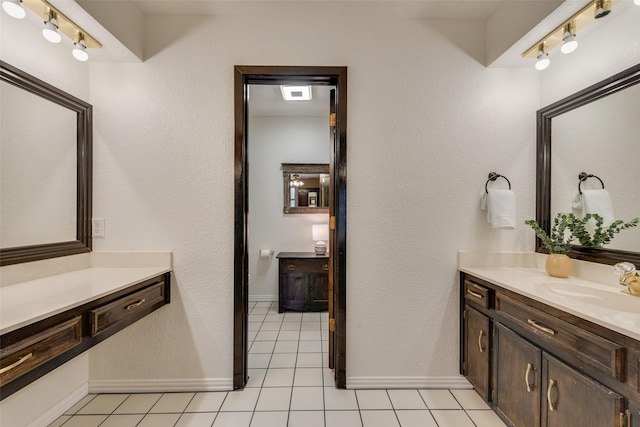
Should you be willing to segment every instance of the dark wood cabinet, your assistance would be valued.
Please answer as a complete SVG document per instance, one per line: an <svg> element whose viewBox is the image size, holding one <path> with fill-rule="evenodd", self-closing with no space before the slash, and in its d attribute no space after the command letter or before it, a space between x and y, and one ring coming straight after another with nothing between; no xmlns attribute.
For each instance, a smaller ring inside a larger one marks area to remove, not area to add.
<svg viewBox="0 0 640 427"><path fill-rule="evenodd" d="M279 262L279 312L289 311L326 311L328 307L329 256L319 256L314 253L282 252L277 255Z"/></svg>
<svg viewBox="0 0 640 427"><path fill-rule="evenodd" d="M461 277L461 371L479 393L508 425L514 427L640 427L640 343L636 340L509 290L462 272Z"/></svg>

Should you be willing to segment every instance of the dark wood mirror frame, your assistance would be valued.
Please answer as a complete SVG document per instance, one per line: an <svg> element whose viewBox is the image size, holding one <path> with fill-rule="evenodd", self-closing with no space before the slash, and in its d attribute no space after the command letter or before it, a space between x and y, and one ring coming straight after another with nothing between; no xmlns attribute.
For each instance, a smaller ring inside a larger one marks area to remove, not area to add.
<svg viewBox="0 0 640 427"><path fill-rule="evenodd" d="M0 248L0 266L1 266L89 252L91 251L91 219L92 197L92 106L85 102L27 73L0 60L0 80L32 93L77 113L77 183L76 240L25 246L5 248Z"/></svg>
<svg viewBox="0 0 640 427"><path fill-rule="evenodd" d="M330 171L328 163L322 164L314 164L306 163L304 164L282 163L283 183L283 214L329 214L329 206L323 207L319 206L315 207L311 206L295 207L289 207L289 190L290 174L325 174L328 176Z"/></svg>
<svg viewBox="0 0 640 427"><path fill-rule="evenodd" d="M640 83L640 63L589 87L554 103L537 111L537 148L536 171L537 175L536 188L536 220L548 234L551 227L551 162L552 138L552 119L559 115L623 90L636 84ZM631 262L640 267L640 253L636 252L610 249L596 249L574 245L568 255L572 258L611 265L623 261ZM536 252L548 253L540 239L536 237Z"/></svg>

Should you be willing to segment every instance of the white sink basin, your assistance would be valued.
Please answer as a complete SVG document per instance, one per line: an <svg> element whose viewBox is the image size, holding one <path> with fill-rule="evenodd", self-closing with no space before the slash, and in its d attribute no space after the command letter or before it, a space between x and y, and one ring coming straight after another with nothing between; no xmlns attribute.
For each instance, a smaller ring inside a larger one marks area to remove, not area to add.
<svg viewBox="0 0 640 427"><path fill-rule="evenodd" d="M621 291L625 289L621 286L619 290L613 287L599 288L571 283L555 282L543 282L537 284L541 291L548 294L549 298L556 298L564 300L570 300L622 312L640 314L640 297L633 296L627 293Z"/></svg>

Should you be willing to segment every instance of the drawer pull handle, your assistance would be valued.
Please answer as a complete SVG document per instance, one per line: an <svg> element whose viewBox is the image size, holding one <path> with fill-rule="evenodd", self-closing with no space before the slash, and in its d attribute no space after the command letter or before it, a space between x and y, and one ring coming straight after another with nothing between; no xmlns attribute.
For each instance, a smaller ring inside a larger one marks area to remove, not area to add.
<svg viewBox="0 0 640 427"><path fill-rule="evenodd" d="M28 353L28 354L22 357L18 360L12 364L1 369L0 370L0 374L3 374L17 367L28 360L29 359L33 356L33 353Z"/></svg>
<svg viewBox="0 0 640 427"><path fill-rule="evenodd" d="M553 388L556 386L555 380L551 379L550 378L547 393L547 398L549 411L553 412L554 410L555 412L556 408L555 404L552 400L551 396Z"/></svg>
<svg viewBox="0 0 640 427"><path fill-rule="evenodd" d="M329 270L329 266L328 264L324 264L323 263L322 268L324 271L328 271Z"/></svg>
<svg viewBox="0 0 640 427"><path fill-rule="evenodd" d="M483 330L480 330L480 331L478 339L478 344L480 353L483 353L486 349L487 348L482 345L482 338L484 334L485 334Z"/></svg>
<svg viewBox="0 0 640 427"><path fill-rule="evenodd" d="M627 409L623 414L622 411L619 415L619 427L631 427L631 414L629 410Z"/></svg>
<svg viewBox="0 0 640 427"><path fill-rule="evenodd" d="M133 303L127 306L126 309L127 310L131 310L138 307L139 306L143 304L143 303L147 300L143 298L135 303Z"/></svg>
<svg viewBox="0 0 640 427"><path fill-rule="evenodd" d="M467 290L467 292L468 294L477 298L482 299L484 298L484 296L478 293L471 290Z"/></svg>
<svg viewBox="0 0 640 427"><path fill-rule="evenodd" d="M532 369L535 371L532 364L531 363L527 363L527 368L525 374L525 380L527 391L528 392L530 393L533 389L533 387L529 381L530 373Z"/></svg>
<svg viewBox="0 0 640 427"><path fill-rule="evenodd" d="M530 319L528 319L528 323L537 329L551 335L555 335L556 333L554 330L545 326L540 324L534 320Z"/></svg>
<svg viewBox="0 0 640 427"><path fill-rule="evenodd" d="M296 268L297 267L293 264L290 264L287 266L288 270L295 270Z"/></svg>

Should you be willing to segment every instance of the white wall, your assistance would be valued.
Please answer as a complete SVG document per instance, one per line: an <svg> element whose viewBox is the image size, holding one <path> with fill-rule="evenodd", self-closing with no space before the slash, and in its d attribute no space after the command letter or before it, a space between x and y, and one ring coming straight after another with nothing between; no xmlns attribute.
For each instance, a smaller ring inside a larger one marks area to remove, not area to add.
<svg viewBox="0 0 640 427"><path fill-rule="evenodd" d="M233 206L233 65L343 65L348 67L348 124L347 369L350 382L373 378L392 379L407 377L423 380L457 376L458 330L456 255L457 250L531 250L534 236L521 222L534 216L534 112L540 104L536 70L488 70L473 58L484 58L484 24L480 22L434 22L407 19L341 18L330 21L309 15L300 23L286 16L190 17L152 16L146 21L148 59L142 64L91 64L91 100L95 106L94 216L106 218L106 238L95 242L95 250L171 250L174 254L175 279L171 305L160 314L147 317L111 339L112 344L91 351L91 381L96 384L170 380L209 387L230 385L232 372ZM488 174L492 169L509 177L517 194L518 229L512 231L493 231L477 206Z"/></svg>
<svg viewBox="0 0 640 427"><path fill-rule="evenodd" d="M40 31L42 23L41 17L30 14L23 20L15 20L0 11L0 59L83 100L89 101L89 64L76 61L71 55L72 43L66 39L58 45L54 45L44 40ZM86 386L88 379L88 357L81 356L68 363L64 367L54 371L0 402L0 425L21 426L26 424L75 393L79 387ZM35 119L32 125L37 126ZM50 392L55 387L55 393Z"/></svg>
<svg viewBox="0 0 640 427"><path fill-rule="evenodd" d="M280 252L314 252L314 247L311 232L311 224L328 223L328 214L305 214L287 215L283 214L283 180L281 163L329 163L329 116L325 117L250 117L248 133L249 189L248 245L250 281L249 294L250 299L276 301L278 296L278 260L274 257ZM260 249L269 249L274 251L274 256L269 258L258 257Z"/></svg>

